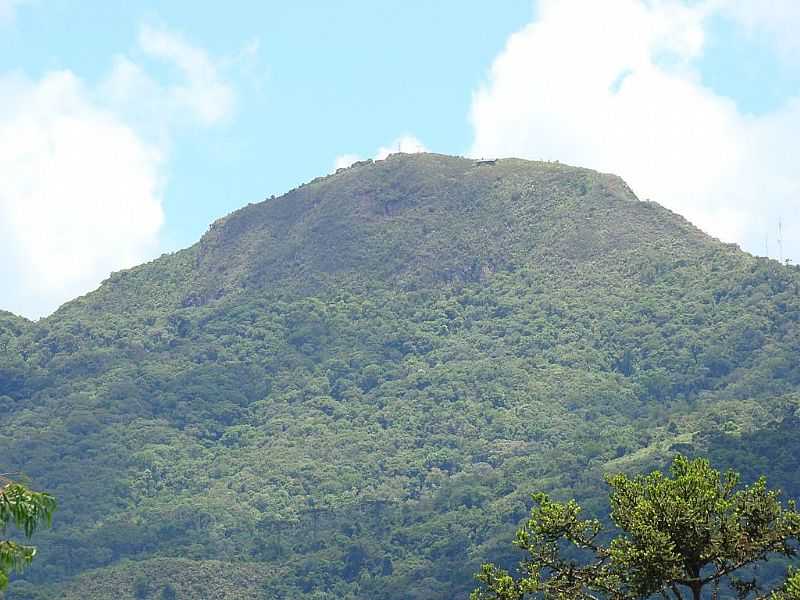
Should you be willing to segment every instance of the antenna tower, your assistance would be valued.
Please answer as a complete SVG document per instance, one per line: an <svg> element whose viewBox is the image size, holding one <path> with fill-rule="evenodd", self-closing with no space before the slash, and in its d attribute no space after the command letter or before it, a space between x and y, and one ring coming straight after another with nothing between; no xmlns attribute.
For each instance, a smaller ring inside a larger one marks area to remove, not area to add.
<svg viewBox="0 0 800 600"><path fill-rule="evenodd" d="M778 226L778 240L779 256L779 260L782 264L784 262L783 255L783 250L782 227L782 221L779 217Z"/></svg>

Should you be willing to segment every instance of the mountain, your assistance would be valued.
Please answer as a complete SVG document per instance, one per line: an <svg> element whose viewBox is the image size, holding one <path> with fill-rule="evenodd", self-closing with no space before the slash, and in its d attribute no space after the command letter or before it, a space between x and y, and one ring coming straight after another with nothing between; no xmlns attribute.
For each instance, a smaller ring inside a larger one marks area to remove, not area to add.
<svg viewBox="0 0 800 600"><path fill-rule="evenodd" d="M677 451L710 456L717 467L735 467L751 479L763 473L790 496L800 497L797 426L800 422L800 271L720 243L658 204L639 201L619 177L553 163L505 159L492 164L434 154L396 154L383 161L361 163L234 213L214 223L197 245L110 277L100 288L35 323L0 313L0 472L22 473L32 485L57 495L60 505L53 529L36 535L40 553L34 566L12 584L8 598L353 599L440 599L465 597L481 561L517 561L510 539L537 489L577 499L591 512L604 513L604 473L658 467Z"/></svg>

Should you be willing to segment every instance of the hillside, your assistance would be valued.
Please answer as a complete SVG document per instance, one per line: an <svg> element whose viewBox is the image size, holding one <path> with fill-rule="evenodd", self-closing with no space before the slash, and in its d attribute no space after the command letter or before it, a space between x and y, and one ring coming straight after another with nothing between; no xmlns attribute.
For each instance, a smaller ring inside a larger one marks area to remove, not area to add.
<svg viewBox="0 0 800 600"><path fill-rule="evenodd" d="M509 542L534 489L577 498L590 510L603 511L603 473L662 465L676 450L710 455L716 466L743 469L749 478L764 473L791 496L800 497L798 425L800 421L800 272L716 241L658 204L639 201L618 177L562 165L509 159L484 167L466 159L429 154L395 155L384 161L362 163L238 211L214 223L197 245L111 277L101 287L35 324L0 312L0 472L23 473L31 483L56 495L60 503L53 530L40 534L37 563L10 587L9 599L163 598L200 598L445 599L464 596L480 561L514 558Z"/></svg>

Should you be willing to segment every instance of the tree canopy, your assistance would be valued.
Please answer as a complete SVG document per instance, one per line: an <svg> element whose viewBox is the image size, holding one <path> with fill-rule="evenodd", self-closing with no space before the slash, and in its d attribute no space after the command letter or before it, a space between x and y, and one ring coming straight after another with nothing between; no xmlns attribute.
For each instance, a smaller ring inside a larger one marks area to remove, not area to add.
<svg viewBox="0 0 800 600"><path fill-rule="evenodd" d="M49 525L56 506L55 498L46 493L32 491L21 484L0 477L0 534L4 537L9 526L13 525L28 539L43 524ZM0 590L6 589L11 571L20 571L32 561L36 553L36 548L11 540L0 538Z"/></svg>
<svg viewBox="0 0 800 600"><path fill-rule="evenodd" d="M478 577L485 587L472 593L473 600L519 600L537 597L582 600L629 600L659 597L668 600L700 599L708 589L716 599L722 590L744 599L763 592L750 566L775 556L794 557L798 552L800 517L793 502L782 505L779 491L768 489L764 477L747 486L740 486L740 476L731 470L720 474L704 458L691 460L679 455L673 462L668 476L658 471L632 478L622 474L606 478L610 488L611 519L619 531L609 542L599 520L581 518L581 508L574 500L561 504L540 493L534 497L535 505L527 522L517 533L515 544L528 553L521 565L522 576L518 578L491 564L484 565ZM794 575L773 598L794 598L800 587L798 577Z"/></svg>
<svg viewBox="0 0 800 600"><path fill-rule="evenodd" d="M771 596L770 600L800 600L800 571L795 571L787 580L784 585Z"/></svg>

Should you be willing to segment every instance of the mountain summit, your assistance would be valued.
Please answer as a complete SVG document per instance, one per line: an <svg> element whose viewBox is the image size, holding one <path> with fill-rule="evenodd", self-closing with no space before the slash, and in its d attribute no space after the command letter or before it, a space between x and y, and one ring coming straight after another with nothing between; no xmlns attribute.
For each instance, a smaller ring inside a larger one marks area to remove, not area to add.
<svg viewBox="0 0 800 600"><path fill-rule="evenodd" d="M800 407L800 276L796 270L722 244L657 204L639 201L619 177L553 163L501 159L492 164L433 154L396 154L381 162L364 161L216 221L196 245L110 277L101 287L35 324L0 312L0 472L21 473L60 500L54 529L41 536L38 563L11 587L9 598L187 598L441 599L464 596L481 560L505 561L509 540L535 489L576 498L602 513L604 473L659 467L677 451L709 455L718 467L734 467L749 477L764 472L790 495L800 495L795 431Z"/></svg>
<svg viewBox="0 0 800 600"><path fill-rule="evenodd" d="M110 296L112 307L134 309L145 300L136 292L144 281L163 290L172 302L185 306L206 304L233 293L286 286L310 292L324 287L357 285L374 279L401 289L477 281L498 270L512 270L543 261L567 268L599 262L615 263L650 250L686 257L718 245L678 216L651 202L640 202L620 177L554 163L504 159L487 164L464 158L424 153L391 155L385 160L360 162L331 176L320 177L277 198L249 205L213 223L198 244L186 250L114 276L89 300L97 303Z"/></svg>

